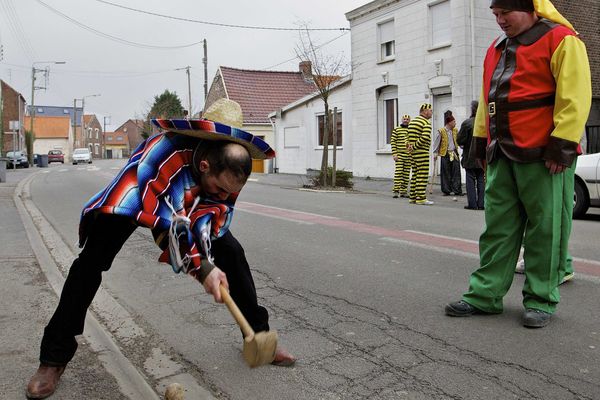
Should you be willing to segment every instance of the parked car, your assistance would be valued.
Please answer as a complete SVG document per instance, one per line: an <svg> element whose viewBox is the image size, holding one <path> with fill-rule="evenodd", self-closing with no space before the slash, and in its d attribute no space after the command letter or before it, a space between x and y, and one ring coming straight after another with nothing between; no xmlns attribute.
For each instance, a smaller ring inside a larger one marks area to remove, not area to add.
<svg viewBox="0 0 600 400"><path fill-rule="evenodd" d="M64 155L62 151L60 150L50 150L48 153L48 163L57 162L64 163Z"/></svg>
<svg viewBox="0 0 600 400"><path fill-rule="evenodd" d="M574 218L580 218L586 214L590 206L595 207L600 207L600 153L583 155L578 158L575 173L575 186L574 207L573 214Z"/></svg>
<svg viewBox="0 0 600 400"><path fill-rule="evenodd" d="M6 153L7 163L7 168L14 168L15 163L17 167L21 167L28 168L29 164L28 160L27 153L23 151L10 151Z"/></svg>
<svg viewBox="0 0 600 400"><path fill-rule="evenodd" d="M87 148L77 148L73 150L72 161L73 165L75 165L81 163L92 163L92 156L90 150Z"/></svg>

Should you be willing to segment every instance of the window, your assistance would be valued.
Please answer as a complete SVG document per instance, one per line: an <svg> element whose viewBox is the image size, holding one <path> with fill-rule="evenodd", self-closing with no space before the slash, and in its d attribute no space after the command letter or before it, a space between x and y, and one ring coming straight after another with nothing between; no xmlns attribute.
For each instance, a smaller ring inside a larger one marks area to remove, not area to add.
<svg viewBox="0 0 600 400"><path fill-rule="evenodd" d="M336 130L337 136L336 141L337 139L337 147L342 146L342 112L338 110L336 120L337 129ZM323 147L324 127L324 115L317 116L318 122L318 145ZM328 145L332 146L333 142L333 132L330 128L328 138ZM330 121L331 125L333 121Z"/></svg>
<svg viewBox="0 0 600 400"><path fill-rule="evenodd" d="M106 138L107 141L112 141L113 139L114 138L110 135L107 135Z"/></svg>
<svg viewBox="0 0 600 400"><path fill-rule="evenodd" d="M391 144L391 135L393 130L397 125L397 99L389 99L384 101L384 110L385 118L384 116L385 124L386 144Z"/></svg>
<svg viewBox="0 0 600 400"><path fill-rule="evenodd" d="M37 111L37 113L43 113L44 111L44 109L43 108L39 108L38 106Z"/></svg>
<svg viewBox="0 0 600 400"><path fill-rule="evenodd" d="M431 3L429 6L430 39L431 48L445 47L451 45L451 14L450 1L445 0L439 2Z"/></svg>
<svg viewBox="0 0 600 400"><path fill-rule="evenodd" d="M377 25L378 31L378 36L380 49L379 54L379 60L382 61L393 60L395 53L395 44L394 19L386 22Z"/></svg>
<svg viewBox="0 0 600 400"><path fill-rule="evenodd" d="M71 111L67 109L63 109L63 114L69 114L70 112Z"/></svg>
<svg viewBox="0 0 600 400"><path fill-rule="evenodd" d="M116 139L118 141L122 141L123 140L123 136L117 136Z"/></svg>
<svg viewBox="0 0 600 400"><path fill-rule="evenodd" d="M396 85L390 85L381 89L378 98L378 137L379 149L390 149L391 141L391 134L393 130L398 124L398 89Z"/></svg>
<svg viewBox="0 0 600 400"><path fill-rule="evenodd" d="M99 129L97 128L95 128L95 138L98 139L99 139Z"/></svg>
<svg viewBox="0 0 600 400"><path fill-rule="evenodd" d="M88 138L90 138L91 140L92 136L92 128L88 128L87 131L88 129Z"/></svg>

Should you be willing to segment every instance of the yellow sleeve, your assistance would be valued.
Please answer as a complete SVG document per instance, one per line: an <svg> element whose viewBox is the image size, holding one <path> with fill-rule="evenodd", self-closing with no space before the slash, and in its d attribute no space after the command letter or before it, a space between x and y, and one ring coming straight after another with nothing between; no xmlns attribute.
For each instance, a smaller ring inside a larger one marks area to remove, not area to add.
<svg viewBox="0 0 600 400"><path fill-rule="evenodd" d="M589 63L585 45L580 39L574 36L566 36L556 49L552 56L550 66L551 70L556 82L556 89L554 111L554 129L551 135L556 138L578 143L581 139L589 113L591 105L591 77Z"/></svg>
<svg viewBox="0 0 600 400"><path fill-rule="evenodd" d="M479 103L473 127L473 137L487 138L487 132L486 123L488 111L488 106L485 100L484 91L484 85L482 81L482 86L480 94Z"/></svg>

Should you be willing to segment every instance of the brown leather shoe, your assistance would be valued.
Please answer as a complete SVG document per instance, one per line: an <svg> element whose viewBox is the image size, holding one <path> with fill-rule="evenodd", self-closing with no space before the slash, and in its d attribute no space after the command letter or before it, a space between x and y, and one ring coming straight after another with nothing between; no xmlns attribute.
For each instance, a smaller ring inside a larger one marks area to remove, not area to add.
<svg viewBox="0 0 600 400"><path fill-rule="evenodd" d="M26 390L26 395L28 399L43 399L51 395L55 392L56 388L61 376L65 370L65 366L52 366L42 363L36 372L30 380Z"/></svg>
<svg viewBox="0 0 600 400"><path fill-rule="evenodd" d="M296 358L284 349L280 347L277 347L275 354L274 360L270 363L273 365L286 367L294 365L296 361Z"/></svg>

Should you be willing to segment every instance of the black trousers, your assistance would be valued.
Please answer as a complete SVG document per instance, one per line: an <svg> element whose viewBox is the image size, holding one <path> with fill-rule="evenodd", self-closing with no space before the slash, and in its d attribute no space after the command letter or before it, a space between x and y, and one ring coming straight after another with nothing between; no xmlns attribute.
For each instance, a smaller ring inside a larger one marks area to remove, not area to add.
<svg viewBox="0 0 600 400"><path fill-rule="evenodd" d="M475 208L484 209L484 173L483 169L479 168L466 168L466 183L467 199L468 203L467 206L471 208Z"/></svg>
<svg viewBox="0 0 600 400"><path fill-rule="evenodd" d="M447 154L446 156L441 157L441 189L444 194L450 194L451 191L456 195L462 195L461 172L461 168L460 163L457 156L453 161L450 161L450 158Z"/></svg>
<svg viewBox="0 0 600 400"><path fill-rule="evenodd" d="M71 267L63 288L57 308L45 329L41 344L40 362L55 366L66 365L73 357L77 348L76 336L83 333L86 313L101 283L103 272L109 270L115 257L136 227L129 218L115 215L99 214L91 229L90 234L83 249ZM222 237L212 242L211 250L216 264L227 276L231 295L246 318L255 331L269 330L267 309L258 305L255 285L242 247L229 231Z"/></svg>

